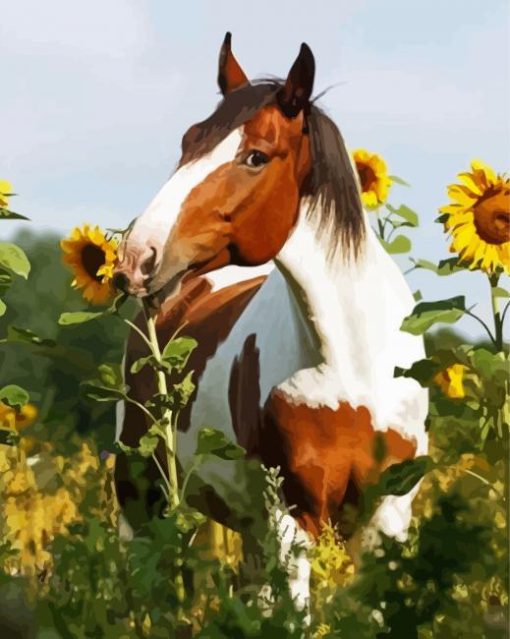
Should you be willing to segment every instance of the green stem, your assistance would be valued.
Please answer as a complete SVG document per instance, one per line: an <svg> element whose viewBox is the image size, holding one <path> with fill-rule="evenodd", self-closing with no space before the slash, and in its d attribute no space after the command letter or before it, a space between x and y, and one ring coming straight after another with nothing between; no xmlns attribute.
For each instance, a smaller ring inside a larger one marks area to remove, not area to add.
<svg viewBox="0 0 510 639"><path fill-rule="evenodd" d="M497 343L496 340L487 324L479 317L474 313L470 310L475 307L473 306L469 309L464 310L466 314L476 320L483 326L487 333L493 344L497 347Z"/></svg>
<svg viewBox="0 0 510 639"><path fill-rule="evenodd" d="M142 330L135 324L129 320L125 318L122 318L125 323L132 329L139 334L139 335L143 340L149 347L152 352L152 345L150 341Z"/></svg>
<svg viewBox="0 0 510 639"><path fill-rule="evenodd" d="M380 218L380 214L379 209L378 207L376 210L377 221L379 232L379 236L381 240L385 240L384 233L384 226Z"/></svg>
<svg viewBox="0 0 510 639"><path fill-rule="evenodd" d="M169 506L172 510L178 507L180 503L178 487L178 478L176 460L176 453L174 443L174 425L172 417L172 411L166 408L161 419L165 428L165 439L164 439L168 470L168 480L170 488L169 502ZM160 363L162 359L157 335L154 315L147 311L146 315L148 335L154 357ZM168 395L167 379L164 371L158 370L156 373L156 378L158 393L165 396Z"/></svg>
<svg viewBox="0 0 510 639"><path fill-rule="evenodd" d="M126 401L136 406L150 418L153 423L157 421L150 411L142 404L136 400L133 399L127 395L124 396L125 401Z"/></svg>
<svg viewBox="0 0 510 639"><path fill-rule="evenodd" d="M495 330L495 346L498 351L503 351L503 325L502 316L499 307L499 298L496 294L496 290L499 280L499 274L495 273L489 277L489 280L491 288L491 299Z"/></svg>
<svg viewBox="0 0 510 639"><path fill-rule="evenodd" d="M170 409L165 409L161 418L165 429L165 436L164 441L167 463L168 475L165 479L168 487L168 505L171 510L178 509L180 502L176 455L176 422ZM188 623L184 610L184 605L186 598L186 593L182 570L178 563L174 583L178 602L177 615L178 622L187 627ZM146 317L148 336L152 353L158 363L162 363L162 358L156 328L155 316L149 309L144 308ZM159 394L168 396L168 389L165 371L158 370L156 374L157 389Z"/></svg>

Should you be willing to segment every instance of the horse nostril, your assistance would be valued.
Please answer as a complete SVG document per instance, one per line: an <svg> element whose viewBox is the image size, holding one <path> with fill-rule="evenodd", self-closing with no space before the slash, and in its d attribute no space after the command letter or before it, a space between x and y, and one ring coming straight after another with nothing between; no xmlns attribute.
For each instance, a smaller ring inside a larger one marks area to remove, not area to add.
<svg viewBox="0 0 510 639"><path fill-rule="evenodd" d="M148 276L152 273L156 264L157 255L157 251L155 247L150 247L150 253L143 261L140 265L140 271L143 275Z"/></svg>
<svg viewBox="0 0 510 639"><path fill-rule="evenodd" d="M112 282L114 287L119 290L123 292L128 292L127 289L129 285L129 278L125 273L119 272L113 275Z"/></svg>

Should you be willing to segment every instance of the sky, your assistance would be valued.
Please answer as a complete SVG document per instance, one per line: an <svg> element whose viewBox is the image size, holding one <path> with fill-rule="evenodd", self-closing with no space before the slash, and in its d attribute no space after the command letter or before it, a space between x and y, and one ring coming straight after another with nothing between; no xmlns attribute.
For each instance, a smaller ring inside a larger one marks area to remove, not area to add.
<svg viewBox="0 0 510 639"><path fill-rule="evenodd" d="M338 124L350 149L363 147L383 155L391 172L410 182L411 188L393 187L390 200L395 206L403 202L420 213L421 227L412 234L414 257L436 260L449 257L447 240L435 220L438 207L446 203L446 186L478 156L501 173L510 170L510 3L506 0L318 0L312 1L260 0L256 2L190 0L177 3L160 0L89 0L83 3L66 0L0 0L0 132L0 177L11 181L19 194L13 207L31 217L30 228L67 233L73 226L87 221L121 229L143 210L171 173L179 156L181 136L189 125L207 117L220 99L216 83L218 51L227 29L233 33L233 51L250 78L268 74L285 77L303 40L313 49L317 66L315 93L336 84L319 102ZM471 304L478 303L483 318L489 315L487 283L481 274L460 274L442 279L423 271L409 275L410 286L431 300L465 293ZM478 328L467 318L459 325L466 331L478 335ZM21 223L9 223L8 235L14 233Z"/></svg>

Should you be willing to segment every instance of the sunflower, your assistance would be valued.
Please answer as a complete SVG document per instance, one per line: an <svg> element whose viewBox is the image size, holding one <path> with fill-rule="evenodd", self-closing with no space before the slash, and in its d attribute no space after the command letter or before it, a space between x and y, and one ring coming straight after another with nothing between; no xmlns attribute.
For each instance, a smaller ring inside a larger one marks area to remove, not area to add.
<svg viewBox="0 0 510 639"><path fill-rule="evenodd" d="M388 174L386 164L382 157L376 154L363 149L358 149L352 152L352 155L359 178L361 190L361 197L364 206L369 209L375 209L387 200L389 191L392 181Z"/></svg>
<svg viewBox="0 0 510 639"><path fill-rule="evenodd" d="M13 192L13 187L11 183L5 180L0 179L0 208L7 208L9 203L9 197Z"/></svg>
<svg viewBox="0 0 510 639"><path fill-rule="evenodd" d="M103 304L113 297L114 291L111 281L113 270L117 255L117 241L112 238L108 240L103 231L97 226L83 225L85 226L74 228L69 237L61 241L61 247L64 252L63 261L73 269L75 278L72 284L75 288L82 289L82 294L84 298L94 304Z"/></svg>
<svg viewBox="0 0 510 639"><path fill-rule="evenodd" d="M451 234L453 241L450 247L450 251L458 254L461 261L468 263L470 269L481 269L490 275L498 271L504 270L510 274L510 178L503 175L497 175L492 168L477 160L472 160L471 171L457 175L462 184L452 184L447 188L451 203L440 208L441 218L447 232Z"/></svg>
<svg viewBox="0 0 510 639"><path fill-rule="evenodd" d="M465 397L465 392L463 384L463 380L466 367L461 364L454 364L444 370L439 372L434 378L434 382L439 386L445 395L452 399L460 399Z"/></svg>
<svg viewBox="0 0 510 639"><path fill-rule="evenodd" d="M32 404L26 404L18 411L14 408L0 401L0 426L12 430L16 429L18 431L32 424L36 419L38 412L36 407Z"/></svg>

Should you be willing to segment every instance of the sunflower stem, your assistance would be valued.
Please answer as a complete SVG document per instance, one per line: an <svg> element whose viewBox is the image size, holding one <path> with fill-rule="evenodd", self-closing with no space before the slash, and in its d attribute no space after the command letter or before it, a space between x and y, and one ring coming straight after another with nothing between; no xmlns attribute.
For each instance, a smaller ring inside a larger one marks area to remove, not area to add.
<svg viewBox="0 0 510 639"><path fill-rule="evenodd" d="M499 297L496 292L500 276L497 272L489 276L489 281L491 289L491 299L495 331L495 347L499 352L503 351L503 317L500 311L499 304Z"/></svg>
<svg viewBox="0 0 510 639"><path fill-rule="evenodd" d="M177 415L174 416L171 409L166 408L163 413L162 418L165 433L164 442L166 455L168 476L163 477L168 491L167 503L171 511L175 511L179 506L181 502L179 490L176 455L176 437ZM178 602L177 611L177 622L185 627L189 624L184 611L184 603L186 599L186 591L180 562L174 578L174 585ZM162 363L162 357L156 330L155 313L144 306L149 343L153 354L158 363ZM168 396L168 389L165 371L159 370L156 373L157 388L160 395ZM162 469L159 463L157 468Z"/></svg>
<svg viewBox="0 0 510 639"><path fill-rule="evenodd" d="M380 212L378 207L376 210L377 221L380 239L384 241L385 240L384 233L384 226L382 221L380 217Z"/></svg>
<svg viewBox="0 0 510 639"><path fill-rule="evenodd" d="M178 479L176 462L174 430L174 422L171 409L166 408L163 413L162 420L165 430L165 436L164 440L168 471L168 481L170 490L169 499L169 506L172 511L180 505L178 486ZM146 319L147 323L148 337L154 357L159 364L162 360L161 352L157 336L155 319L154 314L146 309ZM165 371L159 370L156 373L156 378L158 393L165 396L169 395Z"/></svg>
<svg viewBox="0 0 510 639"><path fill-rule="evenodd" d="M470 309L466 309L465 312L467 315L471 317L477 321L483 326L487 333L491 341L496 348L496 340L489 327L483 320L470 310L476 305L473 305Z"/></svg>

